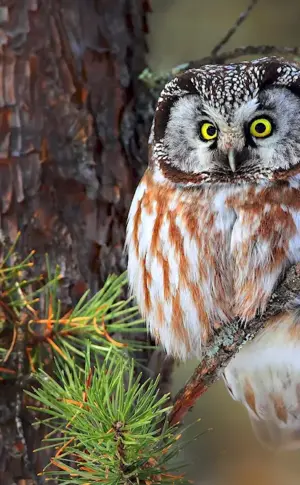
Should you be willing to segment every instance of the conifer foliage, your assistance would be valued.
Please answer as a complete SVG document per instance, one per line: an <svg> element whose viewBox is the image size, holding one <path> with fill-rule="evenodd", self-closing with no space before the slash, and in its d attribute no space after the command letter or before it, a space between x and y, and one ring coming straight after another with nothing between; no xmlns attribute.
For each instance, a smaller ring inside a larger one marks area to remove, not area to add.
<svg viewBox="0 0 300 485"><path fill-rule="evenodd" d="M40 474L62 484L90 485L95 484L121 485L183 484L188 483L174 461L180 449L181 437L178 428L167 426L169 395L159 395L159 380L142 380L142 363L133 359L133 352L141 349L142 344L130 338L131 333L145 332L144 324L130 299L121 299L126 281L126 274L109 277L101 290L92 297L87 291L73 308L62 308L59 298L59 291L61 278L59 268L52 275L50 270L52 266L46 257L47 272L38 279L30 279L30 273L34 263L34 253L20 262L14 245L3 259L0 268L1 297L0 358L0 375L2 380L10 379L29 383L19 397L19 413L25 400L31 404L30 409L38 418L36 425L44 424L50 430L37 454L44 448L52 449L51 461ZM26 445L19 420L20 440Z"/></svg>

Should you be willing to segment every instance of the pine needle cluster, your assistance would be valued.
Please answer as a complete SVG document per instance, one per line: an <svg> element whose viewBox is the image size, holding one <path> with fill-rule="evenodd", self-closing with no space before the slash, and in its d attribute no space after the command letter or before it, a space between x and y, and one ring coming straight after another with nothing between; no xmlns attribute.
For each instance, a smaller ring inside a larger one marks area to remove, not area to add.
<svg viewBox="0 0 300 485"><path fill-rule="evenodd" d="M126 274L109 276L101 290L91 297L89 291L85 292L74 308L64 308L60 300L60 284L62 277L57 266L53 272L50 263L46 255L46 277L42 276L29 278L28 276L34 265L34 251L21 262L15 249L16 243L9 251L0 265L0 379L15 378L16 372L9 362L15 362L15 356L20 351L24 351L24 373L33 372L52 363L54 356L59 355L66 360L68 355L67 350L79 360L85 361L85 349L88 343L94 352L104 356L112 348L116 350L121 349L129 353L145 347L145 343L141 343L136 339L130 339L130 335L145 332L143 321L139 315L137 307L131 304L131 298L125 300L121 299L121 293L127 282ZM118 335L118 340L113 336Z"/></svg>
<svg viewBox="0 0 300 485"><path fill-rule="evenodd" d="M188 483L178 471L174 470L171 464L180 449L178 441L181 436L176 428L162 428L170 408L167 405L168 396L158 397L158 381L148 380L141 384L141 375L136 378L134 361L118 354L109 352L103 362L91 363L90 348L87 347L85 369L81 369L70 359L65 366L58 363L56 377L50 377L42 371L36 376L40 385L34 392L27 393L44 406L34 409L47 416L38 423L43 423L53 429L45 438L46 446L55 448L55 455L43 473L47 476L54 477L62 484L90 485L94 484L121 485L183 484Z"/></svg>
<svg viewBox="0 0 300 485"><path fill-rule="evenodd" d="M62 484L89 485L97 484L122 485L188 484L175 461L182 446L178 429L167 425L169 396L159 394L159 379L144 381L136 371L143 366L132 358L133 352L147 346L130 335L145 331L145 327L130 299L122 299L123 290L127 282L126 274L109 277L101 290L92 297L87 291L73 308L64 308L59 298L61 278L59 267L52 271L50 261L46 258L47 276L29 278L34 266L34 252L20 262L14 245L3 259L0 268L0 379L14 378L20 386L24 377L31 375L32 390L25 390L33 404L31 408L38 418L37 425L42 423L51 429L45 437L42 449L50 448L53 456L50 463L41 474Z"/></svg>

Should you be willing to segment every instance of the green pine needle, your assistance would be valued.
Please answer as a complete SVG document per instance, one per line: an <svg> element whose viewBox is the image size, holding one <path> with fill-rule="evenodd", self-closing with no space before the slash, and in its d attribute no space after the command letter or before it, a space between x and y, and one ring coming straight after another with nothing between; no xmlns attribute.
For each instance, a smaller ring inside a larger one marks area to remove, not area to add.
<svg viewBox="0 0 300 485"><path fill-rule="evenodd" d="M61 310L61 304L58 298L59 284L59 267L52 276L48 265L48 278L51 283L44 287L43 292L45 303L44 317L29 320L30 329L39 325L51 325L50 345L55 353L59 353L61 357L66 358L67 349L72 355L76 355L79 361L84 361L85 355L84 350L89 343L92 350L103 356L112 349L130 352L138 349L145 348L145 344L128 338L129 334L145 332L144 321L140 318L137 306L131 306L131 298L124 300L120 299L122 291L127 282L126 272L118 276L113 275L109 276L101 290L91 297L88 290L74 308L65 314ZM32 357L37 361L38 359L33 351ZM126 341L119 337L126 335ZM113 337L118 334L118 339ZM40 367L43 362L38 362Z"/></svg>
<svg viewBox="0 0 300 485"><path fill-rule="evenodd" d="M180 436L176 428L163 427L169 410L167 406L168 396L158 397L158 380L142 382L141 375L136 378L136 368L142 364L129 358L132 351L148 348L145 343L130 339L130 335L145 331L145 325L131 299L122 299L122 294L127 282L126 274L110 276L100 291L92 296L87 291L73 309L65 310L59 299L61 276L58 266L53 271L46 255L47 277L29 278L29 269L34 265L33 252L21 261L18 255L15 242L0 265L0 379L16 378L16 371L9 366L11 356L24 352L22 373L35 372L37 387L29 395L43 406L31 408L46 417L41 421L50 429L43 448L53 448L55 456L42 474L55 479L61 484L90 485L96 484L121 485L184 484L188 483L180 472L181 466L175 462L181 447L178 442ZM2 345L1 335L5 329L11 333L11 342ZM21 328L22 346L16 347L17 333ZM51 376L43 371L49 363ZM51 375L56 364L56 376Z"/></svg>
<svg viewBox="0 0 300 485"><path fill-rule="evenodd" d="M26 354L28 361L29 371L34 372L38 368L43 368L53 360L53 356L59 356L65 359L68 353L77 357L78 364L83 365L85 355L84 350L89 342L93 351L104 356L110 349L119 350L128 353L138 350L147 348L146 343L129 337L146 331L144 322L139 315L138 308L132 305L132 298L125 300L121 298L122 292L127 283L126 272L118 276L113 275L109 276L101 290L93 296L87 291L74 308L68 311L62 309L62 305L59 298L61 277L59 266L52 271L49 259L46 254L47 277L27 278L28 269L34 265L33 252L21 261L15 250L17 240L5 257L0 265L0 312L3 311L3 317L0 313L0 371L1 377L6 379L15 377L15 373L7 369L6 362L15 349L14 338L16 328L22 321L22 332L27 343ZM6 343L6 347L2 346L1 333L6 327L11 333L11 345Z"/></svg>
<svg viewBox="0 0 300 485"><path fill-rule="evenodd" d="M142 384L140 375L137 379L134 374L134 362L110 351L102 363L91 364L91 350L88 346L85 356L86 363L84 371L79 368L72 359L62 365L62 360L58 363L56 380L42 371L36 374L40 387L27 394L42 404L43 408L33 408L46 415L46 419L39 421L54 430L60 430L59 437L51 432L46 441L46 447L55 447L56 455L44 472L46 476L56 478L59 483L81 485L104 483L108 485L139 484L143 485L162 484L183 484L188 483L181 474L174 472L169 463L179 451L177 430L173 428L160 432L161 426L167 415L169 409L166 405L168 395L158 399L158 381L149 380Z"/></svg>

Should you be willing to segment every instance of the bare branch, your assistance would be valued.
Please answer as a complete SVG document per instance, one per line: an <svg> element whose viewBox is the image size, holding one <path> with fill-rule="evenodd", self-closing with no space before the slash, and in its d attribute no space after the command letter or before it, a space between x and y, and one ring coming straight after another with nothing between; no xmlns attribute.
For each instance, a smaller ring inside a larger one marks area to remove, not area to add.
<svg viewBox="0 0 300 485"><path fill-rule="evenodd" d="M300 47L284 47L269 45L259 45L257 46L246 46L237 48L230 51L225 52L216 56L208 56L196 61L190 61L187 65L187 69L196 68L200 67L207 64L223 64L231 61L240 57L257 55L262 56L278 55L283 56L300 57Z"/></svg>
<svg viewBox="0 0 300 485"><path fill-rule="evenodd" d="M224 64L229 63L239 58L243 58L246 56L277 56L288 57L291 61L298 62L300 61L300 47L283 47L271 45L260 45L256 46L247 46L236 48L231 51L224 52L215 56L210 55L199 60L195 60L176 66L169 71L162 74L157 74L153 72L148 68L141 73L140 78L148 87L148 88L153 90L153 99L156 99L166 83L176 76L179 75L189 69L199 68L204 65L213 64Z"/></svg>
<svg viewBox="0 0 300 485"><path fill-rule="evenodd" d="M174 425L181 422L186 414L192 407L200 396L205 393L214 382L219 379L223 370L245 342L251 340L265 325L268 319L283 310L286 306L287 302L293 301L300 293L300 265L295 265L289 269L283 281L274 292L267 308L263 315L252 320L245 328L240 325L238 321L234 322L229 326L224 327L216 334L207 348L202 360L192 376L175 398L173 406L169 418L169 424Z"/></svg>
<svg viewBox="0 0 300 485"><path fill-rule="evenodd" d="M252 0L246 10L240 14L239 18L236 21L234 25L230 28L226 34L221 40L214 48L211 53L211 57L216 57L221 49L227 44L230 39L235 33L240 25L246 20L252 10L256 5L258 2L258 0Z"/></svg>

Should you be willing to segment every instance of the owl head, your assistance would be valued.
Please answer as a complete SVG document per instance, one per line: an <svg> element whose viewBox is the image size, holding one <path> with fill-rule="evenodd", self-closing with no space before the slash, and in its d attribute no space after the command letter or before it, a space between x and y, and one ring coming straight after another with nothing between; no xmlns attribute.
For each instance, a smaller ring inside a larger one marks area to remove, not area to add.
<svg viewBox="0 0 300 485"><path fill-rule="evenodd" d="M240 183L246 181L270 180L283 179L293 174L298 167L300 160L300 66L277 58L264 58L258 60L222 66L210 65L190 70L175 78L165 86L158 101L150 138L150 164L168 180L181 185L198 185L207 182L223 182Z"/></svg>

